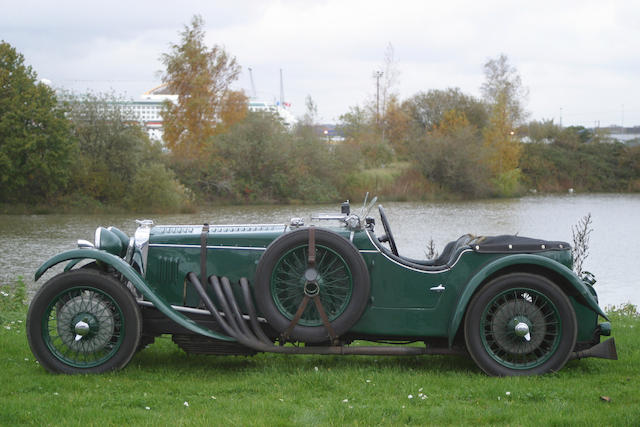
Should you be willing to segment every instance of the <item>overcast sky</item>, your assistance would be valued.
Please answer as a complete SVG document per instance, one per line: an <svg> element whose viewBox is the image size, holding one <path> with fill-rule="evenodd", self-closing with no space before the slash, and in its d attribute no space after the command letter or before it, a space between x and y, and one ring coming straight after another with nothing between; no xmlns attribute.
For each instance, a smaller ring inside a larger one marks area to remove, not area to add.
<svg viewBox="0 0 640 427"><path fill-rule="evenodd" d="M54 86L80 91L113 91L133 99L159 83L160 55L179 39L179 33L195 13L205 19L208 45L220 44L236 57L243 71L235 87L252 92L247 68L252 67L257 91L260 98L273 101L279 94L279 70L283 68L285 97L297 117L304 113L307 94L315 100L321 122L334 122L351 107L371 100L375 92L374 71L382 68L386 46L392 43L399 72L397 91L403 100L420 91L458 87L466 93L479 96L484 62L504 52L519 72L529 91L527 107L532 119L552 119L565 125L640 125L640 2L592 1L436 1L274 1L270 0L196 1L185 0L170 2L138 0L123 2L0 0L0 38L17 48L41 78L52 80Z"/></svg>

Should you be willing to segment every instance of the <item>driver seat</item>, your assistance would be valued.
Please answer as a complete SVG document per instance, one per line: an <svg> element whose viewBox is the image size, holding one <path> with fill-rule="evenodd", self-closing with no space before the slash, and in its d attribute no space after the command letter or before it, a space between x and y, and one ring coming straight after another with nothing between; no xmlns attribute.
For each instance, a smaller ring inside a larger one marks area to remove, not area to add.
<svg viewBox="0 0 640 427"><path fill-rule="evenodd" d="M451 265L456 259L460 251L467 248L472 240L476 237L470 234L465 234L456 240L448 242L445 246L441 254L437 258L425 260L416 260L405 257L400 257L412 263L428 266L436 266Z"/></svg>

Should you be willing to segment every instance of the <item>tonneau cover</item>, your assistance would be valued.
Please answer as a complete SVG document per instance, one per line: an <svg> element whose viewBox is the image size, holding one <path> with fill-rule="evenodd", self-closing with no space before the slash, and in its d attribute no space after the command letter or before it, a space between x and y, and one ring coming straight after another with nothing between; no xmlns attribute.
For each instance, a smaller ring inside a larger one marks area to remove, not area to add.
<svg viewBox="0 0 640 427"><path fill-rule="evenodd" d="M479 237L469 245L477 252L482 253L525 253L542 252L552 250L570 250L571 246L568 243L560 241L550 241L514 235L501 235L497 236L487 236Z"/></svg>

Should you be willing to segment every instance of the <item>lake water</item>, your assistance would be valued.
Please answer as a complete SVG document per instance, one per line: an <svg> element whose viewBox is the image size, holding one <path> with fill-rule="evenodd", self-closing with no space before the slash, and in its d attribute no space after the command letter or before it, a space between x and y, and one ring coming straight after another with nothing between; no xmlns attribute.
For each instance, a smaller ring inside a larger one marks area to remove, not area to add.
<svg viewBox="0 0 640 427"><path fill-rule="evenodd" d="M583 268L594 273L598 281L596 286L602 306L617 305L627 302L640 306L640 195L630 194L574 195L559 196L534 196L518 199L457 202L383 202L400 254L415 258L424 258L428 242L432 238L439 251L447 242L467 233L478 235L516 234L524 236L572 242L571 227L589 212L592 216L592 231L589 255ZM39 283L33 284L33 272L48 258L62 251L75 248L77 239L93 240L93 233L96 227L113 225L132 235L136 227L134 220L141 215L0 215L0 284L12 283L18 275L23 276L32 292ZM285 223L292 217L303 217L308 224L311 213L339 213L339 205L331 205L293 206L228 206L210 209L197 214L159 215L149 216L158 224L166 224ZM382 233L376 208L371 212L377 220L377 231Z"/></svg>

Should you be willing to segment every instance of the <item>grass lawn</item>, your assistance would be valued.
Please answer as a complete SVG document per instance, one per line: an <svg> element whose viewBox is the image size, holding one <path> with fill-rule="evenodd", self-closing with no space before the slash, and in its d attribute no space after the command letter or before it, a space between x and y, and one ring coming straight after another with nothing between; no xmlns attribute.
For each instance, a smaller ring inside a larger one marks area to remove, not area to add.
<svg viewBox="0 0 640 427"><path fill-rule="evenodd" d="M25 332L24 310L9 312L0 312L0 425L34 424L41 425L152 425L282 425L323 424L338 425L410 424L609 425L640 425L640 320L637 316L614 314L612 320L620 361L592 359L571 362L559 373L540 377L488 378L469 359L449 356L393 357L341 356L294 356L263 354L252 357L186 355L165 335L136 356L124 370L104 375L70 376L48 374L35 360L28 347Z"/></svg>

